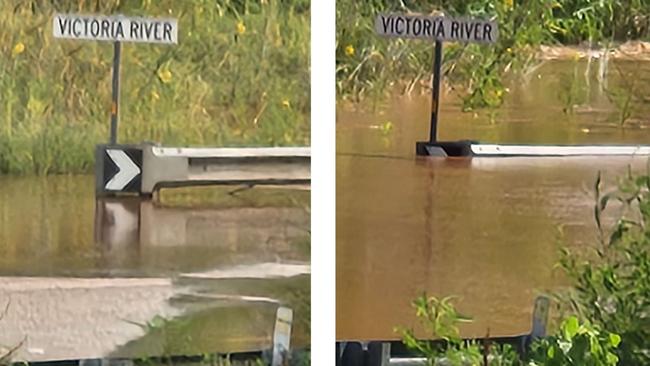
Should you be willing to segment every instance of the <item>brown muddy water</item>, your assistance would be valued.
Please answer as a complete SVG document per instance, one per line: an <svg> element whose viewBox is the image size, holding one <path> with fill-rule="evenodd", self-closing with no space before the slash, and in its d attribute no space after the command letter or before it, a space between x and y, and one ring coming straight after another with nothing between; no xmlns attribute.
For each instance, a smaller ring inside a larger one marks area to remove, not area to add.
<svg viewBox="0 0 650 366"><path fill-rule="evenodd" d="M225 188L198 188L163 191L158 202L123 199L95 200L93 176L14 177L0 176L0 308L9 303L7 314L0 320L0 352L25 340L16 359L31 361L110 357L134 357L241 352L270 348L277 306L290 307L294 312L292 346L303 347L309 344L310 275L309 192L284 189L252 189L230 196Z"/></svg>
<svg viewBox="0 0 650 366"><path fill-rule="evenodd" d="M337 111L337 339L396 339L395 326L416 326L411 300L424 292L441 297L453 295L461 312L472 316L475 321L461 329L464 336L507 335L521 334L530 331L533 300L538 293L559 288L563 280L555 267L559 242L584 249L596 241L596 229L593 217L593 185L600 170L609 189L630 165L634 171L645 172L648 157L496 158L418 158L414 157L415 141L428 139L430 101L427 96L396 97L384 104L341 105ZM488 143L601 144L650 144L650 63L610 62L606 80L599 83L597 60L588 66L585 61L551 61L527 76L527 80L512 83L505 105L493 115L462 113L460 103L448 89L444 93L438 130L440 140L470 139ZM621 127L618 104L626 92L634 94L632 114Z"/></svg>

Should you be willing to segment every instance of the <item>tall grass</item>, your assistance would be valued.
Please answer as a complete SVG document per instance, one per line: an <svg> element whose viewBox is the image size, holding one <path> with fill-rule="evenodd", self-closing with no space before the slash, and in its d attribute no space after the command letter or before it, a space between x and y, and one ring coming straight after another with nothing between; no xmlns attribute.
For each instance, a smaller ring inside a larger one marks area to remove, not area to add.
<svg viewBox="0 0 650 366"><path fill-rule="evenodd" d="M381 12L412 12L428 14L444 13L453 16L477 17L496 21L499 26L499 41L492 45L445 43L445 63L443 67L447 82L463 101L465 110L488 107L495 108L500 106L507 91L503 84L507 76L522 74L537 64L536 53L541 44L572 44L586 43L592 47L600 47L625 40L650 38L650 2L643 0L618 1L612 0L451 0L399 1L377 0L368 1L338 0L337 5L337 90L339 98L357 101L367 97L380 98L397 87L407 94L417 87L429 85L432 67L432 44L426 41L383 39L376 35L373 26L376 15Z"/></svg>
<svg viewBox="0 0 650 366"><path fill-rule="evenodd" d="M110 42L81 41L54 39L52 35L52 15L56 12L112 14L178 18L179 32L177 45L124 44L122 48L120 121L118 139L121 144L154 141L167 145L220 146L256 145L306 145L310 142L309 125L309 2L305 0L202 0L192 1L110 0L102 1L68 0L53 2L30 0L0 1L0 153L0 173L35 173L40 174L88 172L92 170L94 144L108 141L111 86L112 46Z"/></svg>

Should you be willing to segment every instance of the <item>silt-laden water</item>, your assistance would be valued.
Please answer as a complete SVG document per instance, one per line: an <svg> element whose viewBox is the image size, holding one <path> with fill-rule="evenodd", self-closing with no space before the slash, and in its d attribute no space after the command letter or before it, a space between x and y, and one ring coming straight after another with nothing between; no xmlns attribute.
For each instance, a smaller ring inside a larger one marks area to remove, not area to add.
<svg viewBox="0 0 650 366"><path fill-rule="evenodd" d="M430 104L428 96L396 97L384 104L373 107L372 102L355 105L343 104L337 110L337 339L398 339L393 327L416 325L411 301L424 292L440 297L457 296L456 303L461 312L474 317L474 322L461 328L464 336L509 335L530 332L533 300L540 293L558 288L564 282L561 273L553 270L561 242L582 249L596 243L596 228L593 217L593 185L600 170L610 190L617 178L625 173L630 165L635 171L645 172L648 157L430 158L415 157L415 142L428 139ZM597 64L591 65L590 78L585 78L586 62L553 61L527 76L529 81L512 83L506 104L491 119L485 114L462 113L460 103L449 90L444 93L438 130L440 140L468 139L488 143L567 144L650 144L650 103L641 97L635 97L633 115L621 126L613 90L620 91L627 74L637 81L634 96L650 95L647 79L650 74L649 63L620 62L618 72L611 63L608 80L599 84L596 76Z"/></svg>

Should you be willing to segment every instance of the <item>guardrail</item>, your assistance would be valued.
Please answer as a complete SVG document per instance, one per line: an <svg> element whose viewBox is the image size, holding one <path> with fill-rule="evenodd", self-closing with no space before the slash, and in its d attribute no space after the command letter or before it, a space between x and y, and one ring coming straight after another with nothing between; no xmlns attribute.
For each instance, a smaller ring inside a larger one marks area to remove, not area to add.
<svg viewBox="0 0 650 366"><path fill-rule="evenodd" d="M457 141L416 142L416 155L444 157L561 157L584 156L645 156L650 155L650 146L646 145L565 145L533 145L511 144L485 144L474 141L465 140Z"/></svg>
<svg viewBox="0 0 650 366"><path fill-rule="evenodd" d="M310 184L310 147L220 148L186 148L164 147L143 144L141 145L98 145L96 149L96 196L103 196L127 193L149 196L160 188L205 185L301 185Z"/></svg>

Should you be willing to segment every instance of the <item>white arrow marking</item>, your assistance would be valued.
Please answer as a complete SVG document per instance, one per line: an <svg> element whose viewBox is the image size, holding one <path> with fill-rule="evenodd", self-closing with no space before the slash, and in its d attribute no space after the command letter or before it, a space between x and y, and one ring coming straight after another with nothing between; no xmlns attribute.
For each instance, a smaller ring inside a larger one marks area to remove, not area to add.
<svg viewBox="0 0 650 366"><path fill-rule="evenodd" d="M119 170L108 182L105 187L108 190L118 191L121 190L137 176L141 171L139 168L124 151L120 150L105 150L109 156L117 166Z"/></svg>

